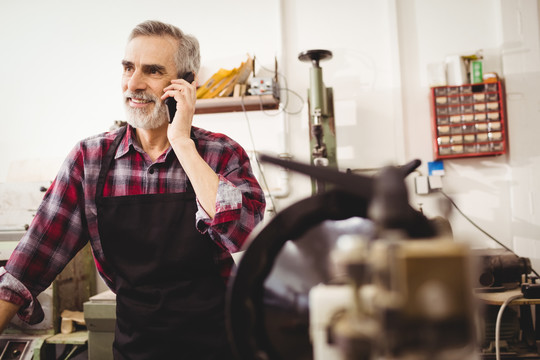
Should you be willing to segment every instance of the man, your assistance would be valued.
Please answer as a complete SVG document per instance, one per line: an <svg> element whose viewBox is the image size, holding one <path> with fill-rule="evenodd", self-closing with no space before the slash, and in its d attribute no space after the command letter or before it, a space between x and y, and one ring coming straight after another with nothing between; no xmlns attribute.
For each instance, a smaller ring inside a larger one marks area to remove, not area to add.
<svg viewBox="0 0 540 360"><path fill-rule="evenodd" d="M113 352L116 359L226 359L230 357L224 326L224 302L225 284L233 265L230 253L239 250L249 233L262 218L265 205L263 192L252 173L248 157L239 145L226 136L209 132L191 125L196 102L196 85L180 78L185 74L198 72L200 65L199 45L196 39L173 26L154 21L147 21L137 26L130 35L123 61L122 89L125 97L128 126L84 140L73 149L47 193L32 224L5 267L0 270L0 329L3 330L14 314L31 323L40 321L43 313L35 297L47 287L73 256L90 240L98 271L106 283L117 295L117 322ZM177 111L170 125L164 100L171 96L177 101Z"/></svg>

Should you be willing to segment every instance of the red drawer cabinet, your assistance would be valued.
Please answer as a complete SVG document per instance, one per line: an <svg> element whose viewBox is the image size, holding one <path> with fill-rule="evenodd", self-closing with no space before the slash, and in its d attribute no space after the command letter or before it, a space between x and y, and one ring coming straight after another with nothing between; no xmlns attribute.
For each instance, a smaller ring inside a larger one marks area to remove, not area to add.
<svg viewBox="0 0 540 360"><path fill-rule="evenodd" d="M505 110L505 104L502 85L500 81L488 83L472 84L457 86L431 87L432 128L434 157L437 160L442 159L497 155L505 154L507 150L507 144Z"/></svg>

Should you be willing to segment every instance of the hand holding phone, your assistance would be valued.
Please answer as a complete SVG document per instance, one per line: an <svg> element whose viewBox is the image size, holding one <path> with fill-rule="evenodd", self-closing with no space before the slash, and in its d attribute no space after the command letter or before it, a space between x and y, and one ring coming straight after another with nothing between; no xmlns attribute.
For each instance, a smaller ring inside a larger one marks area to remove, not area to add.
<svg viewBox="0 0 540 360"><path fill-rule="evenodd" d="M175 97L169 97L164 101L167 107L169 115L169 123L172 123L173 120L176 112L177 106L177 101L173 98ZM181 78L191 84L194 81L195 75L193 72L188 72Z"/></svg>

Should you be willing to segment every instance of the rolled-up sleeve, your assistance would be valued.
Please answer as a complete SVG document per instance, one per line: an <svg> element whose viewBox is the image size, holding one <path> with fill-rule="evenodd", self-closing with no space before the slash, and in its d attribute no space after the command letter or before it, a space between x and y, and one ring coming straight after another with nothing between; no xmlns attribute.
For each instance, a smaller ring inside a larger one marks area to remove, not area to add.
<svg viewBox="0 0 540 360"><path fill-rule="evenodd" d="M34 324L41 322L44 318L44 314L40 304L37 300L23 284L9 273L8 273L4 267L0 267L0 299L22 306L18 314L21 319L27 323Z"/></svg>
<svg viewBox="0 0 540 360"><path fill-rule="evenodd" d="M202 232L208 232L211 237L221 247L231 253L239 251L244 244L248 236L258 223L263 219L265 207L265 199L263 191L253 173L248 156L242 148L236 148L233 154L226 154L223 158L221 166L215 166L222 171L218 172L219 182L215 208L216 212L212 220L198 203L197 222L197 228Z"/></svg>

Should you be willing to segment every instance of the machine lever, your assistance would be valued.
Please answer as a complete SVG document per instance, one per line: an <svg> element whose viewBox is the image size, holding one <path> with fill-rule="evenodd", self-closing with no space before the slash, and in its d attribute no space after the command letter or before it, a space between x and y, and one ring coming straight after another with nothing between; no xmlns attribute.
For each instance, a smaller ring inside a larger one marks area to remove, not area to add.
<svg viewBox="0 0 540 360"><path fill-rule="evenodd" d="M351 173L344 173L334 169L323 167L317 167L289 160L284 160L263 154L259 154L259 161L265 162L280 166L312 177L321 180L335 184L344 190L352 193L364 199L370 199L373 195L374 182L372 177L369 177ZM403 178L404 178L415 170L421 164L421 160L415 159L397 169Z"/></svg>

